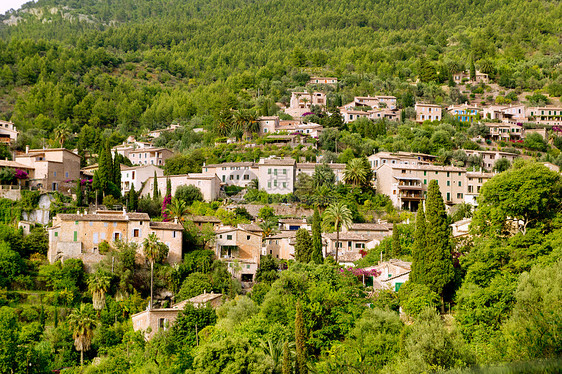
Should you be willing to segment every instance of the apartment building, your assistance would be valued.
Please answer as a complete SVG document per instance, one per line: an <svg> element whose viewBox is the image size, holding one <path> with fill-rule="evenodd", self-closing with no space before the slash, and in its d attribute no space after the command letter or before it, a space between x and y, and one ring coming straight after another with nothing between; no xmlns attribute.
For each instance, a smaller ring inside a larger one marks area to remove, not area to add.
<svg viewBox="0 0 562 374"><path fill-rule="evenodd" d="M142 148L129 151L128 156L131 162L135 165L154 165L163 166L166 160L174 155L174 152L168 149L164 148Z"/></svg>
<svg viewBox="0 0 562 374"><path fill-rule="evenodd" d="M159 240L167 245L169 249L167 260L171 264L181 262L182 256L182 241L183 225L173 222L151 222L147 213L135 213L123 211L105 211L99 210L92 214L59 214L54 217L52 227L48 228L49 247L47 256L50 263L71 258L81 259L89 269L104 258L104 254L99 252L99 246L103 241L110 243L119 240L138 244L137 256L143 258L142 243L151 233L155 233Z"/></svg>
<svg viewBox="0 0 562 374"><path fill-rule="evenodd" d="M204 200L209 202L218 199L221 191L220 180L216 174L206 173L189 173L191 174L175 175L157 177L158 189L161 195L165 194L167 186L167 182L169 179L171 186L171 191L173 197L176 191L179 186L184 186L189 185L197 187L202 193ZM141 191L141 196L145 196L152 195L154 190L154 177L150 176L146 181Z"/></svg>
<svg viewBox="0 0 562 374"><path fill-rule="evenodd" d="M438 105L431 104L415 103L416 118L416 122L421 123L425 121L441 121L442 117L442 108Z"/></svg>
<svg viewBox="0 0 562 374"><path fill-rule="evenodd" d="M554 125L562 125L562 107L546 106L544 107L533 107L527 108L526 112L529 122L535 122L541 124L553 126Z"/></svg>
<svg viewBox="0 0 562 374"><path fill-rule="evenodd" d="M257 233L245 230L239 227L232 227L226 226L220 228L216 231L215 246L215 251L217 258L227 263L228 268L232 275L245 283L253 282L259 263L262 244L262 236Z"/></svg>
<svg viewBox="0 0 562 374"><path fill-rule="evenodd" d="M449 166L425 165L414 165L384 164L376 170L376 187L378 192L388 195L396 207L407 210L416 211L422 201L426 198L428 185L431 180L437 180L444 200L447 205L455 205L466 201L467 198L473 204L473 197L478 195L479 189L474 181L470 180L472 188L468 188L469 182L466 169ZM478 177L473 177L481 181L480 186L492 176L481 172Z"/></svg>
<svg viewBox="0 0 562 374"><path fill-rule="evenodd" d="M477 199L481 189L485 182L492 178L495 174L494 173L480 172L466 172L466 184L467 188L464 194L464 201L474 206L478 206Z"/></svg>
<svg viewBox="0 0 562 374"><path fill-rule="evenodd" d="M154 165L139 165L137 166L127 167L121 168L121 191L123 196L128 192L134 187L135 191L139 192L142 188L149 178L154 177L155 172L158 178L163 177L164 173L163 169L160 168Z"/></svg>
<svg viewBox="0 0 562 374"><path fill-rule="evenodd" d="M519 155L515 154L515 153L496 151L471 150L463 150L469 156L477 156L481 157L484 163L484 168L491 170L494 166L497 160L504 158L512 163Z"/></svg>
<svg viewBox="0 0 562 374"><path fill-rule="evenodd" d="M9 144L13 143L17 140L19 133L16 128L14 124L11 122L0 120L0 144Z"/></svg>
<svg viewBox="0 0 562 374"><path fill-rule="evenodd" d="M34 177L29 179L29 184L34 187L40 188L50 191L59 191L67 194L75 186L74 181L80 178L80 156L64 148L50 149L30 149L27 146L25 153L16 153L14 161L31 169L34 169Z"/></svg>

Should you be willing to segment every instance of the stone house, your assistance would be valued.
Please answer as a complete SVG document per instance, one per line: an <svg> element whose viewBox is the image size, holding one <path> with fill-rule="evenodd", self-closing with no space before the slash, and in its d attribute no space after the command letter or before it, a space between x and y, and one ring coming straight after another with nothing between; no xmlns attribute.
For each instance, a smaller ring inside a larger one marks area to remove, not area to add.
<svg viewBox="0 0 562 374"><path fill-rule="evenodd" d="M258 166L258 171L259 187L268 193L273 194L286 194L294 192L295 171L296 161L290 158L276 159L271 159L261 159L257 166Z"/></svg>
<svg viewBox="0 0 562 374"><path fill-rule="evenodd" d="M215 255L222 261L226 262L229 270L233 276L241 280L243 284L253 282L260 260L260 256L262 244L262 235L259 233L245 230L239 227L224 226L217 229L215 243Z"/></svg>
<svg viewBox="0 0 562 374"><path fill-rule="evenodd" d="M261 135L265 135L274 133L278 131L280 120L278 116L263 116L258 119L260 124L260 130L259 134Z"/></svg>
<svg viewBox="0 0 562 374"><path fill-rule="evenodd" d="M121 169L121 191L122 195L124 195L131 190L133 186L136 192L140 191L149 178L154 177L155 172L158 178L163 177L164 173L163 169L154 165L136 165L138 166L126 167Z"/></svg>
<svg viewBox="0 0 562 374"><path fill-rule="evenodd" d="M53 225L48 230L49 247L47 257L50 263L71 258L81 259L88 268L97 263L105 256L99 252L99 246L103 241L110 243L118 240L139 244L137 255L142 258L142 243L151 233L155 233L159 240L167 245L169 249L167 261L172 264L181 262L182 256L182 241L183 225L173 222L151 222L147 213L135 213L123 211L103 211L99 210L92 214L59 214L53 218Z"/></svg>
<svg viewBox="0 0 562 374"><path fill-rule="evenodd" d="M80 156L64 148L50 149L36 149L30 150L27 146L25 153L16 153L15 157L15 161L35 170L33 179L28 179L31 186L43 189L49 191L59 191L67 194L75 186L74 182L80 178Z"/></svg>
<svg viewBox="0 0 562 374"><path fill-rule="evenodd" d="M527 108L526 113L528 118L530 122L535 122L540 124L551 125L562 125L562 107L547 106L545 107L533 107Z"/></svg>
<svg viewBox="0 0 562 374"><path fill-rule="evenodd" d="M416 118L416 122L421 123L427 120L432 121L441 121L442 117L442 110L441 106L432 104L415 103Z"/></svg>
<svg viewBox="0 0 562 374"><path fill-rule="evenodd" d="M178 303L169 308L155 308L146 310L132 315L133 331L142 331L146 340L150 340L153 336L161 330L167 330L176 320L179 314L185 307L188 303L194 305L195 308L204 307L209 304L212 308L216 308L222 305L223 298L223 294L208 293L204 293L187 300Z"/></svg>
<svg viewBox="0 0 562 374"><path fill-rule="evenodd" d="M194 173L190 173L190 174L176 175L157 177L158 189L161 195L166 194L167 182L170 179L172 196L175 196L176 189L180 186L189 185L199 188L202 193L204 200L209 202L217 199L220 195L221 190L220 185L220 181L216 174ZM146 181L141 191L141 196L145 196L152 195L154 188L154 177L150 176Z"/></svg>
<svg viewBox="0 0 562 374"><path fill-rule="evenodd" d="M384 164L388 164L409 165L416 165L429 164L434 162L437 158L437 156L419 153L401 152L403 151L395 152L388 152L383 151L375 153L367 158L373 169L375 169Z"/></svg>
<svg viewBox="0 0 562 374"><path fill-rule="evenodd" d="M282 231L267 237L263 242L262 251L262 255L270 255L275 258L289 260L294 259L295 255L296 231Z"/></svg>
<svg viewBox="0 0 562 374"><path fill-rule="evenodd" d="M362 257L360 251L366 251L373 248L379 244L383 237L378 235L370 235L353 233L348 231L349 232L340 232L338 246L338 260L340 264L351 265ZM336 243L337 233L323 233L322 236L327 243L325 257L330 256L335 257Z"/></svg>
<svg viewBox="0 0 562 374"><path fill-rule="evenodd" d="M312 76L314 77L311 77L308 83L309 84L322 84L335 85L338 83L338 79L335 77L318 77Z"/></svg>
<svg viewBox="0 0 562 374"><path fill-rule="evenodd" d="M113 158L117 153L129 159L129 153L136 150L143 149L147 149L152 148L152 143L146 142L136 141L133 137L128 137L131 139L127 139L127 141L120 145L114 146L111 151Z"/></svg>
<svg viewBox="0 0 562 374"><path fill-rule="evenodd" d="M373 288L376 290L380 290L389 289L398 292L400 288L409 278L409 274L411 271L411 262L408 262L395 259L384 262L380 262L375 266L366 268L363 270L376 270L381 273L376 277L372 277Z"/></svg>
<svg viewBox="0 0 562 374"><path fill-rule="evenodd" d="M291 96L290 103L289 107L285 109L286 113L294 117L301 117L303 114L311 111L312 106L316 106L325 107L326 103L326 95L321 92L314 92L310 93L305 91L303 92L293 92Z"/></svg>
<svg viewBox="0 0 562 374"><path fill-rule="evenodd" d="M14 124L11 122L0 120L0 144L9 144L13 143L17 140L19 133L16 128Z"/></svg>
<svg viewBox="0 0 562 374"><path fill-rule="evenodd" d="M472 123L477 121L480 117L482 113L482 109L476 106L470 105L466 103L459 105L452 105L446 109L454 118L461 122L466 123Z"/></svg>
<svg viewBox="0 0 562 374"><path fill-rule="evenodd" d="M362 235L383 237L392 235L392 224L384 223L352 223L350 227L342 227L342 232L347 232Z"/></svg>
<svg viewBox="0 0 562 374"><path fill-rule="evenodd" d="M465 150L466 156L477 156L481 157L484 163L484 168L491 170L499 159L505 158L511 163L520 156L516 154L508 152L495 151L491 150L492 151L470 150Z"/></svg>
<svg viewBox="0 0 562 374"><path fill-rule="evenodd" d="M233 185L241 187L245 187L253 180L258 178L258 168L256 167L254 162L227 162L229 163L215 164L204 164L202 169L204 173L216 174L220 180L220 182L226 185Z"/></svg>
<svg viewBox="0 0 562 374"><path fill-rule="evenodd" d="M475 80L471 80L469 71L468 73L463 71L462 72L458 72L453 74L453 79L456 84L464 84L465 82L474 84L475 83L488 83L489 79L488 74L482 73L480 71L476 70L475 75Z"/></svg>
<svg viewBox="0 0 562 374"><path fill-rule="evenodd" d="M166 148L152 148L142 148L133 150L128 153L129 158L131 162L135 165L154 165L163 166L168 158L170 158L174 155L173 151Z"/></svg>

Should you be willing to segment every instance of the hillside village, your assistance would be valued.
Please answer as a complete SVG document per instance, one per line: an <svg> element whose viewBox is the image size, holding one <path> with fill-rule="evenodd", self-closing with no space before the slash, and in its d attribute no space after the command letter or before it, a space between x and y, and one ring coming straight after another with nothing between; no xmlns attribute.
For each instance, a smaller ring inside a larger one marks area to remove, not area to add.
<svg viewBox="0 0 562 374"><path fill-rule="evenodd" d="M334 1L239 0L235 1L37 0L0 16L0 373L324 374L339 373L558 373L562 371L562 95L561 2L551 0L523 1Z"/></svg>

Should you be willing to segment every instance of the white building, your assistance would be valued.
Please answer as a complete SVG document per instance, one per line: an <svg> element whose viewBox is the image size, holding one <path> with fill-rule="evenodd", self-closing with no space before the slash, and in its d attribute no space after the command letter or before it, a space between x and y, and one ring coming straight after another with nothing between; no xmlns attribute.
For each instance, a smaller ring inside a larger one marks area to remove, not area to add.
<svg viewBox="0 0 562 374"><path fill-rule="evenodd" d="M140 192L143 185L149 178L154 177L155 172L158 178L164 176L164 171L160 168L154 165L139 165L121 169L121 187L122 195L124 195L134 186L135 191Z"/></svg>
<svg viewBox="0 0 562 374"><path fill-rule="evenodd" d="M175 196L176 189L180 186L184 186L189 185L194 186L200 189L205 201L212 201L217 199L220 195L220 180L215 174L191 173L190 174L176 175L157 177L158 189L161 195L166 194L167 181L170 180L172 196ZM154 177L152 176L147 179L141 192L141 196L153 195L154 185Z"/></svg>

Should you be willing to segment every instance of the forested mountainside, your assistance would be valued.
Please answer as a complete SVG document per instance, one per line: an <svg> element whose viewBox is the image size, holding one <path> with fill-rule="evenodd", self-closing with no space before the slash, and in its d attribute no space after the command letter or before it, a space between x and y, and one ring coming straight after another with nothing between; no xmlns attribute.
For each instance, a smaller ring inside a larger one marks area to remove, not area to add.
<svg viewBox="0 0 562 374"><path fill-rule="evenodd" d="M123 134L145 127L151 128L168 122L189 120L196 116L217 116L222 109L258 108L264 115L276 112L275 101L288 102L290 90L305 84L308 74L334 75L341 79L342 85L334 104L360 94L387 93L401 97L420 96L444 103L464 99L460 95L451 98L438 91L434 83L445 83L452 72L468 69L471 60L481 72L488 73L502 88L529 91L543 89L554 97L562 92L560 79L562 6L559 1L442 1L424 0L299 2L283 1L40 1L26 5L18 12L5 14L0 29L0 57L1 115L25 130L46 131L43 137L60 124L65 122L74 133L86 124L119 130ZM212 118L198 119L210 127ZM411 86L419 80L428 86Z"/></svg>

